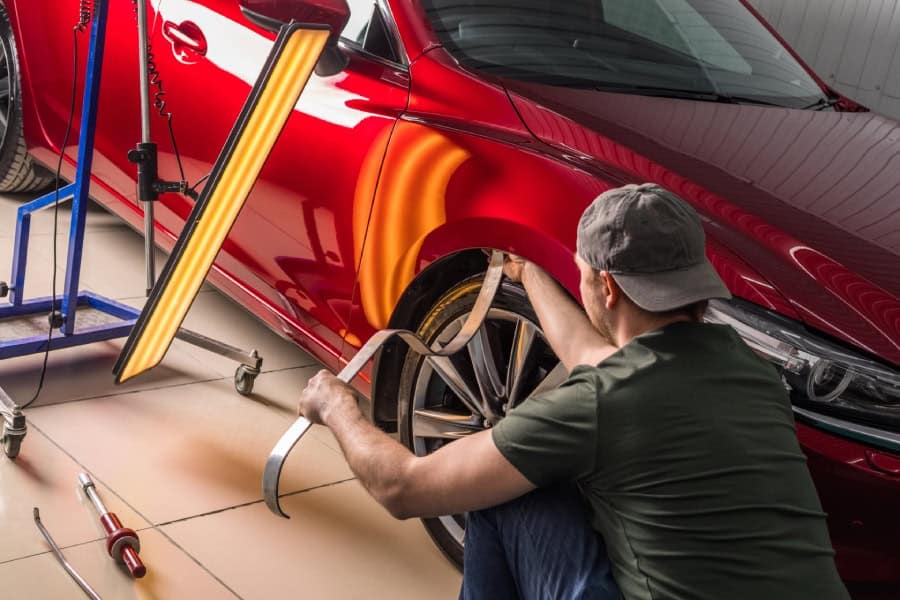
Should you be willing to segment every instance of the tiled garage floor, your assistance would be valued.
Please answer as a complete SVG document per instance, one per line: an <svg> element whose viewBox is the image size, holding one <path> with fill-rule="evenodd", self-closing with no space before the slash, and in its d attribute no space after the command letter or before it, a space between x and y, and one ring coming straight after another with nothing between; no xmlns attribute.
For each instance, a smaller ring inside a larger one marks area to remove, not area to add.
<svg viewBox="0 0 900 600"><path fill-rule="evenodd" d="M282 483L289 522L274 517L261 502L261 470L269 450L293 419L297 393L319 365L304 352L276 336L215 290L204 289L193 308L187 324L198 331L242 347L257 347L264 357L264 370L250 399L236 394L231 380L235 365L177 340L162 366L124 386L113 386L111 370L123 341L107 342L51 353L44 393L27 414L29 431L16 462L0 455L0 599L83 599L83 594L58 565L32 521L32 506L40 507L42 519L70 561L104 598L212 599L223 598L455 598L460 576L434 546L417 521L396 522L359 487L328 431L320 428L302 441L289 460ZM144 288L142 238L98 208L90 213L83 281L86 288L139 306ZM107 557L98 519L76 483L80 470L91 473L103 498L124 524L139 531L148 577L134 582ZM52 210L35 219L26 292L29 297L49 294ZM30 398L37 384L41 356L0 361L0 386L20 404ZM0 280L8 279L18 198L0 198ZM0 322L0 340L13 337L11 325ZM69 215L61 211L60 240L64 241ZM60 243L60 265L64 265L65 245Z"/></svg>

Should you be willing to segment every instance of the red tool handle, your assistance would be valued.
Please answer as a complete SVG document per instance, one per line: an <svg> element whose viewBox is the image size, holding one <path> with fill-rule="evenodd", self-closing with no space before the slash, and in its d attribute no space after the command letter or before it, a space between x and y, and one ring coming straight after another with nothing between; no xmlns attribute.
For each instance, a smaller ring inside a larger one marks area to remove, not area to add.
<svg viewBox="0 0 900 600"><path fill-rule="evenodd" d="M121 557L123 562L133 577L138 579L146 575L146 568L139 557L138 553L131 547L128 546L121 550Z"/></svg>
<svg viewBox="0 0 900 600"><path fill-rule="evenodd" d="M121 522L114 513L108 512L100 516L101 523L107 534L107 551L112 558L124 564L134 578L143 577L146 573L146 569L139 557L140 542L135 531L131 529L123 527Z"/></svg>

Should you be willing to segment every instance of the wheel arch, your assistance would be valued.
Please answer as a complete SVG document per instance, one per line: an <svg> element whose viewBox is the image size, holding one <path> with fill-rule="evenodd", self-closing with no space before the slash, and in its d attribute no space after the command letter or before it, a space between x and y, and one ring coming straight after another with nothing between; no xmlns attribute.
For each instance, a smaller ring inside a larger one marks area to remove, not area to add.
<svg viewBox="0 0 900 600"><path fill-rule="evenodd" d="M561 240L553 237L536 227L493 218L474 218L446 224L428 235L418 253L416 276L403 291L389 320L388 328L416 329L423 318L439 298L450 288L468 278L484 272L487 264L487 251L496 250L518 254L544 268L572 293L577 291L578 272L572 259L572 250ZM373 421L386 431L396 431L398 393L401 370L408 350L403 343L394 341L387 344L378 355L372 371L371 412Z"/></svg>

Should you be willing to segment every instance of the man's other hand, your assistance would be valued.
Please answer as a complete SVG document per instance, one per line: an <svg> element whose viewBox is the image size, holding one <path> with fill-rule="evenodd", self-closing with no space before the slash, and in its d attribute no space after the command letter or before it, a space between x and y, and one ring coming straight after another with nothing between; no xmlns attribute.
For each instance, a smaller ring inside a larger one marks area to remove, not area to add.
<svg viewBox="0 0 900 600"><path fill-rule="evenodd" d="M513 254L506 254L504 258L503 272L506 277L512 281L518 282L522 282L523 271L527 262L525 259Z"/></svg>
<svg viewBox="0 0 900 600"><path fill-rule="evenodd" d="M355 403L355 397L352 388L340 380L327 370L321 370L314 377L310 379L306 387L301 393L298 404L298 413L306 418L314 424L325 424L328 412L337 405L346 402Z"/></svg>

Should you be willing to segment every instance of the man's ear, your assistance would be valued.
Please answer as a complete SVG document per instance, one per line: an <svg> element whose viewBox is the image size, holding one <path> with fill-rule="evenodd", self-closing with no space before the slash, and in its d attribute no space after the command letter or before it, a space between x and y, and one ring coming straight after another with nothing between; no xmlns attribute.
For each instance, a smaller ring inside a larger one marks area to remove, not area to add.
<svg viewBox="0 0 900 600"><path fill-rule="evenodd" d="M611 274L607 271L600 271L598 275L598 287L601 293L606 310L611 310L620 300L622 293L621 289L615 281Z"/></svg>

